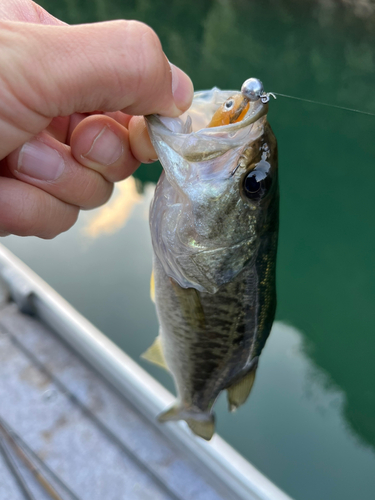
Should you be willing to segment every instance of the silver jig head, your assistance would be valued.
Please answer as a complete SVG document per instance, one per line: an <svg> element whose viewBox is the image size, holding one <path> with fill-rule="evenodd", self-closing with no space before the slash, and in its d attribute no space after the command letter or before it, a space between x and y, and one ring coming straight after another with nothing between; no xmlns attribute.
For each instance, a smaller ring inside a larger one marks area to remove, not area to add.
<svg viewBox="0 0 375 500"><path fill-rule="evenodd" d="M241 88L241 92L246 99L250 101L255 101L259 99L260 97L264 92L263 85L261 81L259 79L255 78L248 78L243 84Z"/></svg>
<svg viewBox="0 0 375 500"><path fill-rule="evenodd" d="M269 92L269 93L264 92L263 84L259 79L255 78L250 78L244 82L241 88L241 92L245 98L249 101L255 101L259 99L264 103L266 103L270 100L270 96L276 99L276 97L273 93Z"/></svg>

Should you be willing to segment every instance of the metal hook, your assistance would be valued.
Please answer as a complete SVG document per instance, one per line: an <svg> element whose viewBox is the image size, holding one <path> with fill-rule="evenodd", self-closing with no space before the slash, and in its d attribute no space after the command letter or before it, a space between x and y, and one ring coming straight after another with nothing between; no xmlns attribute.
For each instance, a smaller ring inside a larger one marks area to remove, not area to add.
<svg viewBox="0 0 375 500"><path fill-rule="evenodd" d="M271 92L265 93L267 92L263 92L259 97L263 104L269 102L271 96L275 99L277 99L275 95Z"/></svg>

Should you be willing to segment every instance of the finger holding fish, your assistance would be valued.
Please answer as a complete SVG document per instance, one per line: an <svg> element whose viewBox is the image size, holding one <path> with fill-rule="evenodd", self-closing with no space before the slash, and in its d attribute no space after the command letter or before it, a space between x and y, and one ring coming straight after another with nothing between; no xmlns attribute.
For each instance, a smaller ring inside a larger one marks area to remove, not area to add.
<svg viewBox="0 0 375 500"><path fill-rule="evenodd" d="M135 158L137 158L139 162L144 163L151 163L157 160L158 156L150 139L145 120L144 116L135 116L130 119L129 125L129 135L130 147L133 154Z"/></svg>
<svg viewBox="0 0 375 500"><path fill-rule="evenodd" d="M128 129L116 120L104 114L100 115L91 115L80 122L73 131L70 142L72 155L76 161L88 168L96 171L101 174L104 178L110 182L116 182L125 179L134 172L140 163L133 154L130 146Z"/></svg>

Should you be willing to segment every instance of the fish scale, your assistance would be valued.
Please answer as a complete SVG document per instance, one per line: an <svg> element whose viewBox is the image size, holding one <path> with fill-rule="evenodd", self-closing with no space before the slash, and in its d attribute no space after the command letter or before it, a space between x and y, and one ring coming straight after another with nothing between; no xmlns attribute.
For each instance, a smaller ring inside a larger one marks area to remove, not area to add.
<svg viewBox="0 0 375 500"><path fill-rule="evenodd" d="M166 361L172 372L178 367L183 376L183 382L177 381L177 387L183 386L183 392L179 395L187 408L191 404L198 410L203 413L209 412L220 391L227 387L239 374L238 365L244 364L249 356L248 350L253 345L255 332L253 314L248 322L245 318L245 311L255 308L257 296L254 292L254 274L252 269L244 270L252 276L247 282L251 282L250 293L245 294L246 280L242 274L233 282L224 287L215 295L200 293L200 302L204 311L207 322L203 328L191 328L182 313L176 298L174 287L170 284L170 280L159 263L154 267L155 279L160 291L160 304L166 303L171 304L172 308L160 308L158 312L161 323L165 326L166 331L173 331L173 341L170 336L164 338L161 332L161 338ZM210 344L215 340L215 348Z"/></svg>

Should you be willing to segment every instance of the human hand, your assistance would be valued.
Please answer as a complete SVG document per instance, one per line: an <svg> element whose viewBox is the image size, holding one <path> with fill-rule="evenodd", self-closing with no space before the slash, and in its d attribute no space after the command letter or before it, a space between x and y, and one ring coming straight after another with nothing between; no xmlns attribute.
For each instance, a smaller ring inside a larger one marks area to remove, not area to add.
<svg viewBox="0 0 375 500"><path fill-rule="evenodd" d="M127 178L139 165L140 161L146 162L156 157L145 131L143 121L134 115L157 113L172 117L177 116L190 107L193 91L192 83L185 73L168 63L156 34L147 25L134 21L117 21L87 25L69 26L58 20L30 0L0 0L0 234L33 235L50 239L75 224L80 209L90 209L101 205L110 198L114 182Z"/></svg>

